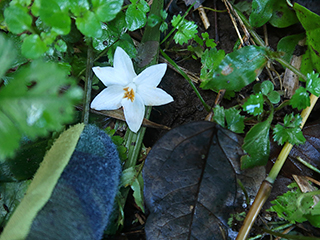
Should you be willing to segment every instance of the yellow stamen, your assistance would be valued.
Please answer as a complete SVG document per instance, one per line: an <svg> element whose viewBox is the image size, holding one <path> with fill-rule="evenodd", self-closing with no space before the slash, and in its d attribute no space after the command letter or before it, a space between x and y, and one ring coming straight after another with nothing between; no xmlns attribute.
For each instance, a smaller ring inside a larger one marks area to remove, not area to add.
<svg viewBox="0 0 320 240"><path fill-rule="evenodd" d="M129 87L124 88L123 89L125 92L123 98L127 98L133 102L135 97L135 96L134 92L132 88L129 90Z"/></svg>

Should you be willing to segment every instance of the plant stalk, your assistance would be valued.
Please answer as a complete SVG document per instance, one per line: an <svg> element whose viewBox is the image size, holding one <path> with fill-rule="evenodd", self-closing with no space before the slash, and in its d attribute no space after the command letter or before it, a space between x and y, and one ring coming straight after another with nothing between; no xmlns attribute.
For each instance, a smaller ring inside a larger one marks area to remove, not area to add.
<svg viewBox="0 0 320 240"><path fill-rule="evenodd" d="M84 124L88 124L89 122L89 116L91 97L92 82L93 74L92 70L93 64L93 52L91 44L91 40L92 39L88 40L87 60L86 69L86 74L85 83L83 104L82 121Z"/></svg>
<svg viewBox="0 0 320 240"><path fill-rule="evenodd" d="M279 155L269 174L263 182L259 189L258 193L251 207L237 236L236 240L245 240L250 232L252 226L262 207L268 198L272 189L272 185L277 177L283 165L291 150L293 145L287 142L284 146ZM303 110L301 114L302 120L300 127L303 128L310 114L318 99L315 95L311 94L310 99L310 106Z"/></svg>

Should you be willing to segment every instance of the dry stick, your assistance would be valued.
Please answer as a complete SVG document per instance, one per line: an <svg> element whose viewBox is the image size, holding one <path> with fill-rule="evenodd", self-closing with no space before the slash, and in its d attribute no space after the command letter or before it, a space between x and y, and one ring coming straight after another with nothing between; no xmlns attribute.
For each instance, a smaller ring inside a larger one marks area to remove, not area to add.
<svg viewBox="0 0 320 240"><path fill-rule="evenodd" d="M284 146L278 157L269 174L263 182L253 203L246 217L242 226L236 239L239 240L245 240L247 237L254 222L262 207L268 198L270 194L272 188L272 184L273 184L283 165L293 146L293 145L287 142ZM318 98L315 95L311 94L310 99L310 106L303 110L301 114L302 119L301 128L304 126Z"/></svg>

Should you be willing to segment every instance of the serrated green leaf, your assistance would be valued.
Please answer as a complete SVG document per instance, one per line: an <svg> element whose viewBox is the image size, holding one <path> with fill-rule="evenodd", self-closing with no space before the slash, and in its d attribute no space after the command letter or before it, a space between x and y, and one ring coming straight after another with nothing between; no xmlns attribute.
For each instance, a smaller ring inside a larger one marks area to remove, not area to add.
<svg viewBox="0 0 320 240"><path fill-rule="evenodd" d="M264 101L262 93L257 93L259 94L250 95L250 96L246 102L244 103L242 107L244 111L255 116L260 115L263 111L263 107Z"/></svg>
<svg viewBox="0 0 320 240"><path fill-rule="evenodd" d="M60 35L65 35L69 33L71 28L71 20L69 16L67 11L63 11L55 0L41 0L41 7L39 10L39 14L43 22L52 27L56 33L57 32Z"/></svg>
<svg viewBox="0 0 320 240"><path fill-rule="evenodd" d="M251 168L257 166L265 165L268 160L270 152L270 144L269 135L270 125L272 120L272 116L270 115L267 120L259 123L253 126L246 135L244 139L244 143L242 148L248 155L241 156L241 169Z"/></svg>
<svg viewBox="0 0 320 240"><path fill-rule="evenodd" d="M76 19L76 25L80 32L89 37L100 37L102 34L102 27L100 22L94 13L90 11L85 11L81 16Z"/></svg>
<svg viewBox="0 0 320 240"><path fill-rule="evenodd" d="M147 19L146 14L149 10L149 7L146 7L145 4L146 2L143 0L137 4L133 4L129 5L128 10L127 8L125 19L129 30L132 31L136 30L145 26Z"/></svg>
<svg viewBox="0 0 320 240"><path fill-rule="evenodd" d="M108 22L114 19L121 9L123 4L123 0L92 0L93 9L92 10L96 15L100 21L104 22Z"/></svg>
<svg viewBox="0 0 320 240"><path fill-rule="evenodd" d="M220 125L225 128L225 112L223 107L219 105L218 105L213 109L214 113L213 120Z"/></svg>
<svg viewBox="0 0 320 240"><path fill-rule="evenodd" d="M306 141L302 133L300 126L302 119L300 115L299 114L295 115L292 112L290 115L286 115L284 119L284 126L278 124L274 127L273 134L273 139L279 143L281 145L282 145L286 142L288 142L292 144L302 144Z"/></svg>
<svg viewBox="0 0 320 240"><path fill-rule="evenodd" d="M306 89L313 94L318 97L319 97L320 93L320 81L319 74L314 72L310 74L310 73L307 74Z"/></svg>
<svg viewBox="0 0 320 240"><path fill-rule="evenodd" d="M306 8L296 3L294 5L294 9L296 12L298 18L302 25L306 31L307 37L307 43L309 52L314 68L316 68L317 72L320 72L320 56L319 52L320 46L320 41L319 37L320 31L320 16L312 12Z"/></svg>
<svg viewBox="0 0 320 240"><path fill-rule="evenodd" d="M267 54L266 48L262 47L252 46L247 46L238 50L226 55L219 65L212 74L211 78L201 83L200 87L204 89L210 89L216 91L223 89L230 91L240 91L244 87L254 81L261 72L267 62L266 54Z"/></svg>
<svg viewBox="0 0 320 240"><path fill-rule="evenodd" d="M230 108L226 110L225 111L225 115L227 124L227 128L232 131L236 133L243 133L244 127L245 127L244 123L244 119L245 117L240 115L241 110L238 110L234 108Z"/></svg>
<svg viewBox="0 0 320 240"><path fill-rule="evenodd" d="M187 19L182 19L181 15L175 15L172 20L171 22L173 26L174 27L178 30L177 31L174 36L174 39L176 43L181 45L185 43L186 43L193 38L194 38L198 31L197 29L197 25L194 22L190 21L185 20Z"/></svg>
<svg viewBox="0 0 320 240"><path fill-rule="evenodd" d="M263 0L265 1L257 0L253 0L252 3L252 11L249 18L249 21L253 28L254 27L260 27L266 23L272 16L273 11L273 7L275 0Z"/></svg>
<svg viewBox="0 0 320 240"><path fill-rule="evenodd" d="M32 21L32 17L27 13L28 9L23 7L19 5L12 5L5 9L4 13L5 21L8 27L9 31L13 32L11 33L19 34L31 28Z"/></svg>
<svg viewBox="0 0 320 240"><path fill-rule="evenodd" d="M221 62L224 57L225 57L225 53L223 50L219 50L219 51L215 48L211 48L213 49L206 49L202 55L201 57L201 61L202 65L200 77L202 81L204 81L212 79L213 75L214 72Z"/></svg>
<svg viewBox="0 0 320 240"><path fill-rule="evenodd" d="M275 1L274 3L273 10L273 14L269 21L272 26L279 28L284 28L292 25L299 22L298 21L296 14L290 8L287 4L286 1Z"/></svg>
<svg viewBox="0 0 320 240"><path fill-rule="evenodd" d="M13 75L13 79L4 87L1 88L0 93L0 159L13 156L14 150L18 147L21 136L26 136L32 139L39 136L45 136L50 131L60 130L63 125L73 119L74 103L80 99L82 94L80 89L74 85L73 80L67 77L67 72L62 70L54 63L47 63L40 61L34 61L29 65L25 66ZM60 89L71 84L70 88L62 95ZM34 83L34 86L29 89L26 86Z"/></svg>
<svg viewBox="0 0 320 240"><path fill-rule="evenodd" d="M31 34L33 35L30 35L25 38L21 47L21 51L24 56L31 59L35 59L41 57L47 50L48 49L45 43L41 40L40 36L36 34Z"/></svg>
<svg viewBox="0 0 320 240"><path fill-rule="evenodd" d="M7 39L1 34L0 35L0 76L0 80L5 73L7 71L14 61L16 54L16 52L13 46L12 42Z"/></svg>
<svg viewBox="0 0 320 240"><path fill-rule="evenodd" d="M303 215L305 215L304 214L303 210L298 208L297 203L299 197L303 194L298 187L296 183L288 185L288 187L292 189L282 195L279 196L274 200L270 202L274 205L269 209L266 211L276 212L280 218L281 218L285 219L294 223L297 222L301 223L307 220ZM304 201L304 206L308 208L312 206L313 202L311 197L311 200L309 197L308 201Z"/></svg>
<svg viewBox="0 0 320 240"><path fill-rule="evenodd" d="M295 92L293 96L292 96L290 100L290 104L293 108L297 108L299 110L305 109L306 107L310 106L310 100L309 93L307 93L306 89L302 87L299 87Z"/></svg>

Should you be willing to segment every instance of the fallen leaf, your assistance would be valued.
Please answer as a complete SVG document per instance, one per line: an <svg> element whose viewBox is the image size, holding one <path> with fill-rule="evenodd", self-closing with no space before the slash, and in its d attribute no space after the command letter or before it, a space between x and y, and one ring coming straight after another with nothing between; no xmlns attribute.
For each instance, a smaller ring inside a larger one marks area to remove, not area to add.
<svg viewBox="0 0 320 240"><path fill-rule="evenodd" d="M224 239L228 234L233 240L237 234L227 225L227 221L237 204L237 175L242 173L240 169L240 162L242 138L235 134L223 129L211 122L202 121L190 123L176 128L170 131L157 142L147 157L143 171L145 203L147 208L150 212L146 223L145 230L147 239ZM261 182L258 177L253 179L248 176L243 178L244 183L250 178L252 186L255 179L258 183L253 188L254 193ZM265 177L264 172L260 170L261 180Z"/></svg>

